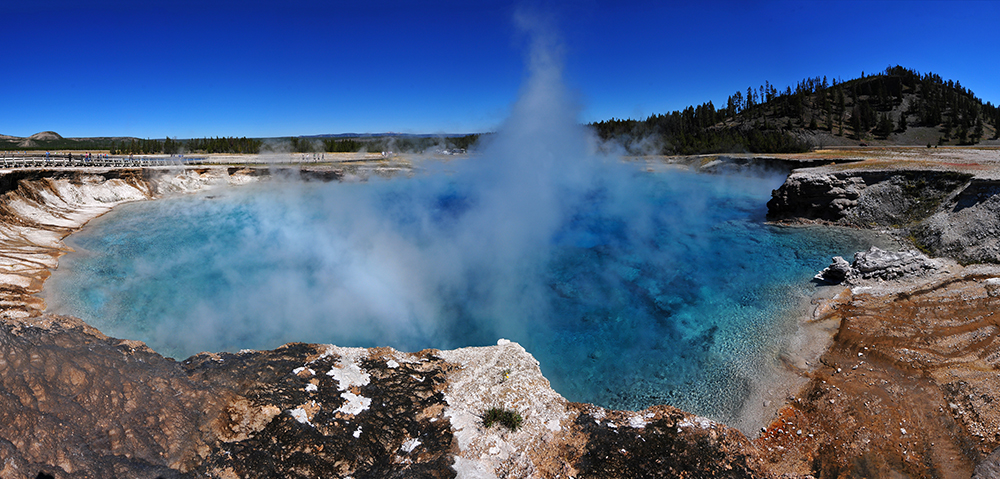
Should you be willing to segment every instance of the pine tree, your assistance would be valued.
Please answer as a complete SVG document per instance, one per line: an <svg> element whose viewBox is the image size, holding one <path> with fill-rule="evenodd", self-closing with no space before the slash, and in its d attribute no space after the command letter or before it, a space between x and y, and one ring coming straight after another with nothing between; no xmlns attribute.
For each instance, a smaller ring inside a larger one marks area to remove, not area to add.
<svg viewBox="0 0 1000 479"><path fill-rule="evenodd" d="M884 113L880 115L880 116L877 124L875 134L883 138L887 138L891 134L893 127L892 122L888 113Z"/></svg>
<svg viewBox="0 0 1000 479"><path fill-rule="evenodd" d="M964 145L969 143L968 138L968 131L966 127L962 126L958 129L958 135L957 139L958 139L960 145Z"/></svg>
<svg viewBox="0 0 1000 479"><path fill-rule="evenodd" d="M984 127L982 119L978 118L974 129L971 138L971 142L974 144L979 142L983 135L984 131Z"/></svg>
<svg viewBox="0 0 1000 479"><path fill-rule="evenodd" d="M850 119L851 123L851 127L854 131L855 135L855 138L860 140L862 137L862 132L861 113L859 108L855 107Z"/></svg>

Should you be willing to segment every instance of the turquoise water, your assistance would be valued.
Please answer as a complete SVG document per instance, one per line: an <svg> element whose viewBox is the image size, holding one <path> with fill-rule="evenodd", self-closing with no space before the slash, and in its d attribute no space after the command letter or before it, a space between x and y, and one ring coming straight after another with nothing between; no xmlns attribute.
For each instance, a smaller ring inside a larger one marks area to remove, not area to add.
<svg viewBox="0 0 1000 479"><path fill-rule="evenodd" d="M50 311L79 316L108 335L143 340L157 351L180 359L203 350L269 349L290 341L332 343L343 346L390 346L406 351L496 344L498 337L517 341L536 357L555 390L569 399L628 410L666 403L723 421L737 414L755 379L768 367L797 325L792 316L800 298L814 288L809 279L836 255L849 255L872 244L865 234L837 229L780 228L764 224L767 200L782 176L714 176L675 170L648 172L629 167L548 195L530 196L520 191L499 201L494 191L461 175L437 174L362 183L271 183L120 206L68 239L75 252L64 257L45 289Z"/></svg>

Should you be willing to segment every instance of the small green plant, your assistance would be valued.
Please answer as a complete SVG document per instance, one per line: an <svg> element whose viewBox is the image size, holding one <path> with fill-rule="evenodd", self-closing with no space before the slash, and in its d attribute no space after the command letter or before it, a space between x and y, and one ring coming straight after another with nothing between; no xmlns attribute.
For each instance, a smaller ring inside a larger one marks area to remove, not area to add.
<svg viewBox="0 0 1000 479"><path fill-rule="evenodd" d="M501 378L501 383L506 381L506 380L510 378L512 371L511 369L505 369L502 371Z"/></svg>
<svg viewBox="0 0 1000 479"><path fill-rule="evenodd" d="M486 411L483 417L483 423L485 427L490 428L495 424L499 424L512 431L518 430L523 422L523 417L517 411L496 407L492 407Z"/></svg>
<svg viewBox="0 0 1000 479"><path fill-rule="evenodd" d="M923 243L912 233L910 233L907 238L910 243L917 249L924 254L928 256L933 257L935 252L929 247Z"/></svg>

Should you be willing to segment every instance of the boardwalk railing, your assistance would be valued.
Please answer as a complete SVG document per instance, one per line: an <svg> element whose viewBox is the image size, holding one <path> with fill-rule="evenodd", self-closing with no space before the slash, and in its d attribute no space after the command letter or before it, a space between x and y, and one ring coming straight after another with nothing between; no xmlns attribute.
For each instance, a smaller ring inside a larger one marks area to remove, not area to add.
<svg viewBox="0 0 1000 479"><path fill-rule="evenodd" d="M231 155L194 156L176 155L169 156L159 155L120 155L48 154L32 152L9 152L0 152L0 169L19 168L74 168L89 167L112 168L131 168L203 165L288 165L326 163L342 163L356 161L368 161L384 159L384 155L378 154L362 153L347 155L336 155L319 153L297 154Z"/></svg>

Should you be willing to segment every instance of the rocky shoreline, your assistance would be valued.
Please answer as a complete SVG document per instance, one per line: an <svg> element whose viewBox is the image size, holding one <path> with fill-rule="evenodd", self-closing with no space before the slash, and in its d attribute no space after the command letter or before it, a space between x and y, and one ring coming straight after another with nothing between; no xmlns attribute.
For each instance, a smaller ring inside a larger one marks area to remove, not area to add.
<svg viewBox="0 0 1000 479"><path fill-rule="evenodd" d="M1000 149L969 150L964 156L952 151L920 155L918 149L883 158L877 157L855 162L794 170L768 203L768 220L782 222L816 221L846 226L892 230L898 235L909 239L918 247L932 255L951 258L964 263L1000 263L1000 194Z"/></svg>
<svg viewBox="0 0 1000 479"><path fill-rule="evenodd" d="M202 167L183 169L16 171L0 176L0 204L5 220L0 227L0 301L0 393L6 398L0 409L0 473L3 478L178 477L667 477L758 477L766 473L759 455L740 431L665 405L638 412L616 411L567 401L550 388L533 357L517 344L502 340L493 347L403 353L388 348L354 349L323 345L290 344L274 350L198 355L181 362L160 356L140 342L107 337L77 318L48 315L36 293L65 248L61 239L118 204L220 185L252 182L271 172L244 168ZM482 417L492 406L516 412L523 418L518 430L484 426ZM331 180L344 173L329 169L294 173Z"/></svg>
<svg viewBox="0 0 1000 479"><path fill-rule="evenodd" d="M205 167L169 170L5 171L0 178L0 302L0 395L0 476L13 478L60 477L938 477L988 477L1000 447L999 350L993 339L1000 326L993 313L1000 304L1000 267L937 260L934 268L899 266L891 277L859 274L815 301L814 324L837 332L816 366L802 371L807 384L781 408L775 421L752 440L736 430L664 405L633 413L568 402L552 390L533 357L516 344L503 341L492 347L405 353L386 348L354 349L293 343L274 350L198 355L181 362L160 356L140 342L108 338L79 319L47 315L36 293L65 248L60 239L118 204L219 185L257 181L269 171L245 168ZM890 230L930 252L967 262L989 260L996 250L989 231L1000 218L993 202L993 172L979 156L972 162L863 161L795 170L769 203L770 220L791 223L816 222ZM517 431L483 425L482 417L491 406L518 412L524 421ZM697 159L717 172L754 162ZM299 174L333 180L344 173L327 169Z"/></svg>
<svg viewBox="0 0 1000 479"><path fill-rule="evenodd" d="M766 454L772 471L828 477L997 477L1000 413L992 400L1000 389L996 317L1000 261L991 232L1000 216L994 197L1000 169L1000 151L993 149L952 150L925 152L915 148L879 152L858 162L795 170L768 203L770 220L787 223L822 223L885 230L908 240L926 254L914 250L889 253L877 250L857 253L852 263L838 257L817 279L839 284L840 291L817 303L816 320L831 319L839 323L833 343L820 359L822 365L810 374L809 384L786 404L778 420L753 442Z"/></svg>

